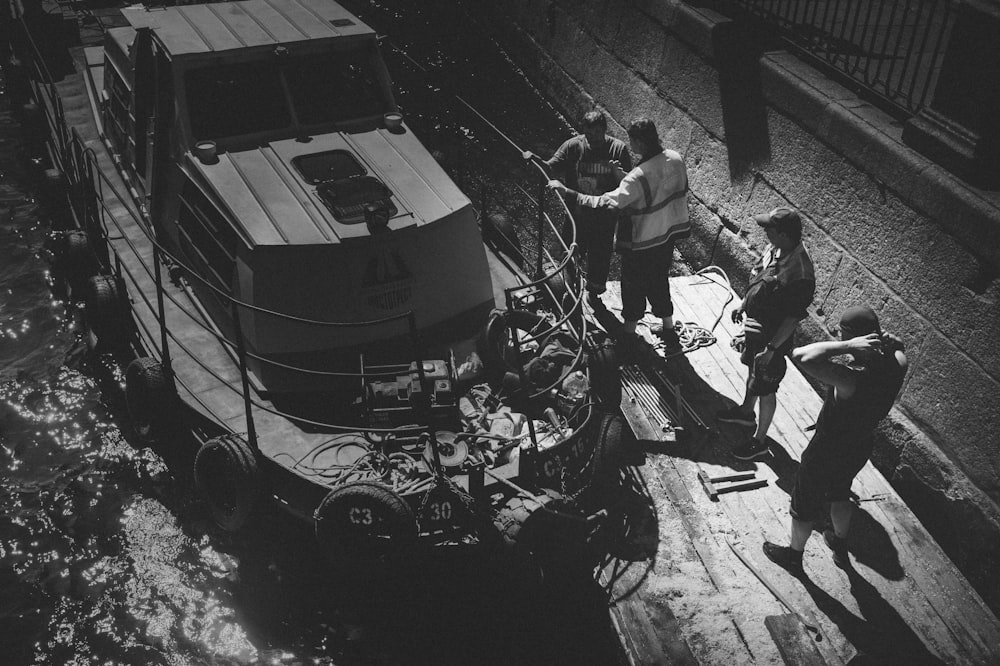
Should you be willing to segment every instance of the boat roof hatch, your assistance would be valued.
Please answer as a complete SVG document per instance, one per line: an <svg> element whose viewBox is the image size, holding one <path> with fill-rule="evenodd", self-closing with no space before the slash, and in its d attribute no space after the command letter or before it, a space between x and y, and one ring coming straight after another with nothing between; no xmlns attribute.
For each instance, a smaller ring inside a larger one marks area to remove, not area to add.
<svg viewBox="0 0 1000 666"><path fill-rule="evenodd" d="M121 10L123 15L134 28L152 28L169 55L174 56L221 52L230 50L272 46L321 39L337 39L375 36L374 31L338 4L329 0L242 0L244 1L154 8L132 7Z"/></svg>

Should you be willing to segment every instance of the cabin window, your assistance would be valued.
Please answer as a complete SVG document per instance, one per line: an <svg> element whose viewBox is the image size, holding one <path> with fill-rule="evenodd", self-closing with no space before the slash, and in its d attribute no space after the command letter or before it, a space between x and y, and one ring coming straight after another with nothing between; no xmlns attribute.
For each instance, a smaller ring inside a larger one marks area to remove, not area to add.
<svg viewBox="0 0 1000 666"><path fill-rule="evenodd" d="M181 246L188 258L203 277L207 278L210 283L228 293L232 293L232 282L235 268L238 238L234 230L196 186L189 182L185 187L180 198L181 204L178 217L178 225L181 238Z"/></svg>
<svg viewBox="0 0 1000 666"><path fill-rule="evenodd" d="M306 125L346 121L383 114L387 109L375 71L372 53L367 50L344 51L290 58L283 67L299 124Z"/></svg>
<svg viewBox="0 0 1000 666"><path fill-rule="evenodd" d="M105 88L107 95L107 104L105 117L105 130L119 154L123 155L125 163L132 164L134 152L134 138L132 137L134 125L130 110L131 92L126 83L112 64L107 60L104 70L105 76Z"/></svg>
<svg viewBox="0 0 1000 666"><path fill-rule="evenodd" d="M196 139L215 139L257 133L291 126L291 118L278 69L273 63L255 62L225 65L192 70L187 73L185 83L192 131Z"/></svg>

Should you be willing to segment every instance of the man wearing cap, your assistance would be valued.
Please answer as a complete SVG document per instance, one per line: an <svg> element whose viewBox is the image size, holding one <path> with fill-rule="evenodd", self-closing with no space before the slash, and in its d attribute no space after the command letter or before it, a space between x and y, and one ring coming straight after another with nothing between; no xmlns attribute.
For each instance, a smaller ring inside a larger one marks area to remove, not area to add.
<svg viewBox="0 0 1000 666"><path fill-rule="evenodd" d="M744 328L740 361L749 367L745 395L741 405L719 412L717 418L721 421L754 427L753 434L747 436L733 451L733 456L744 461L768 456L767 434L776 409L776 391L786 371L786 355L791 351L794 332L799 321L807 315L806 309L814 298L815 278L812 260L801 241L802 223L798 212L788 207L778 207L768 213L754 218L765 232L770 243L759 263L752 272L747 292L740 306L731 314L735 324L743 320ZM754 420L754 406L759 401L759 419Z"/></svg>
<svg viewBox="0 0 1000 666"><path fill-rule="evenodd" d="M665 150L661 144L654 123L646 118L639 118L630 124L628 131L631 150L639 156L639 164L626 174L620 169L621 182L616 189L599 196L581 193L567 187L557 180L550 181L549 186L565 196L575 197L576 204L582 208L622 211L615 233L615 246L621 257L622 307L625 341L634 342L638 321L645 315L647 300L660 322L653 330L664 342L666 355L681 353L680 341L674 329L673 308L669 288L669 273L675 241L690 234L686 196L688 188L686 168L680 155L672 150Z"/></svg>
<svg viewBox="0 0 1000 666"><path fill-rule="evenodd" d="M621 181L622 170L627 171L632 169L631 157L623 141L607 136L607 118L601 111L591 110L583 116L581 124L582 133L564 142L549 160L540 162L548 169L565 179L571 189L590 195L600 195L615 189ZM574 205L576 200L570 200L570 204L576 225L576 239L581 257L586 257L586 289L589 303L593 309L606 309L599 295L605 292L611 259L616 212ZM528 151L524 156L529 159L537 157Z"/></svg>
<svg viewBox="0 0 1000 666"><path fill-rule="evenodd" d="M882 332L876 314L867 306L854 306L843 312L840 321L840 340L813 343L793 350L792 359L806 372L829 386L812 439L803 453L791 497L791 538L789 546L781 546L765 541L763 548L768 558L795 574L801 574L803 550L815 523L823 517L824 503L830 502L830 517L833 528L823 533L837 566L848 567L849 563L846 539L853 511L853 504L850 500L852 481L868 460L872 451L875 427L889 412L902 386L908 363L899 337ZM832 358L839 355L848 355L850 364L835 363Z"/></svg>

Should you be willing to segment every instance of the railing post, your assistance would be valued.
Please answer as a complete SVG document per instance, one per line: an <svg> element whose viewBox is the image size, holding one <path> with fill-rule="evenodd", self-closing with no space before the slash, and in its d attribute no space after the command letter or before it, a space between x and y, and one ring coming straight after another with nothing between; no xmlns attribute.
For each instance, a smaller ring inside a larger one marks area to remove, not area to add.
<svg viewBox="0 0 1000 666"><path fill-rule="evenodd" d="M406 317L414 356L416 363L420 388L420 399L414 406L423 416L430 435L430 442L432 450L431 459L435 474L438 478L444 474L441 463L436 431L431 412L431 397L423 364L423 356L419 342L415 313L411 310Z"/></svg>
<svg viewBox="0 0 1000 666"><path fill-rule="evenodd" d="M242 332L239 311L239 304L234 300L232 304L233 316L235 331L237 352L239 360L244 407L246 416L247 436L252 449L259 454L259 448L252 411L252 402L250 396L250 388L247 365L245 344Z"/></svg>
<svg viewBox="0 0 1000 666"><path fill-rule="evenodd" d="M545 197L547 186L546 182L540 183L540 190L538 198L537 240L537 255L535 279L539 279L543 274L544 248L545 209Z"/></svg>
<svg viewBox="0 0 1000 666"><path fill-rule="evenodd" d="M159 246L154 241L153 246L153 255L154 277L157 295L157 315L160 327L161 339L161 360L165 370L168 374L172 375L169 344L167 330L167 325L165 319L165 309L160 250Z"/></svg>

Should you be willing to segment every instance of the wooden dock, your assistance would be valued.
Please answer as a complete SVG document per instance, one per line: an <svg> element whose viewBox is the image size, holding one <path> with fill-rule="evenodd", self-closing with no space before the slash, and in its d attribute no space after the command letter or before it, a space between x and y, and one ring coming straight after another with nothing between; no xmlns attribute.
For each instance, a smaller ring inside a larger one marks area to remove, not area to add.
<svg viewBox="0 0 1000 666"><path fill-rule="evenodd" d="M789 496L799 459L821 406L821 399L791 363L778 393L778 408L770 432L773 458L752 463L741 462L730 455L741 434L741 427L715 422L714 413L742 400L746 372L729 343L739 328L729 320L729 287L697 275L671 279L676 319L709 328L724 308L724 314L713 332L718 342L666 363L666 375L682 383L682 394L709 428L675 444L641 422L636 429L646 453L645 463L630 470L633 500L626 546L606 563L599 578L608 595L611 617L629 664L823 664L868 663L891 664L1000 664L1000 622L886 481L869 462L852 485L858 503L849 540L853 572L837 568L820 534L815 533L807 545L804 561L805 576L800 581L767 559L760 548L765 539L787 545L789 536ZM713 476L753 470L766 487L720 495L712 502L698 480L701 469ZM807 620L820 628L821 640L815 640L736 555L729 542L742 551ZM656 385L652 353L636 366ZM617 283L604 298L612 312L621 305ZM675 398L661 385L663 404L671 404ZM623 407L630 408L628 390L623 393ZM649 343L655 339L639 325Z"/></svg>

